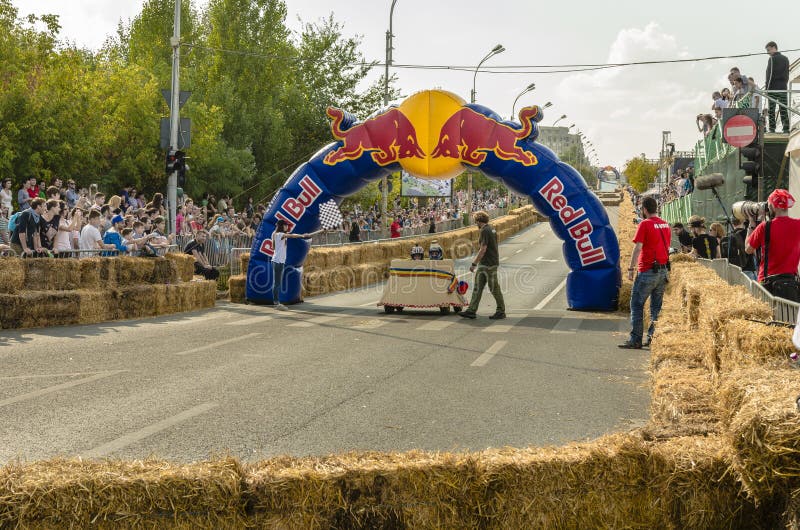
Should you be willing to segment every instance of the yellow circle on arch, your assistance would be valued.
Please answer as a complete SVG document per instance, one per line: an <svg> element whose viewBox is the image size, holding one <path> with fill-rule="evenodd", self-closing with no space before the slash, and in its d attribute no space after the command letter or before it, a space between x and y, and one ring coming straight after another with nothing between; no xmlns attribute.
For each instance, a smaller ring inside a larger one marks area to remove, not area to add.
<svg viewBox="0 0 800 530"><path fill-rule="evenodd" d="M431 154L438 143L440 131L447 120L456 112L464 106L466 102L456 94L442 90L426 90L414 94L410 96L400 104L399 109L409 120L414 126L418 143L425 154L425 158L400 158L400 164L405 171L417 177L427 179L453 179L466 169L458 159L446 157L432 158Z"/></svg>

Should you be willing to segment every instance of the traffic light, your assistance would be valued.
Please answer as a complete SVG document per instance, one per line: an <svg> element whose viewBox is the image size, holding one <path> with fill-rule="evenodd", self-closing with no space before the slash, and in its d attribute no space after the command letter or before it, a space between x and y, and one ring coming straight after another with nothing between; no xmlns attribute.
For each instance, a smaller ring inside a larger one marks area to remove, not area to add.
<svg viewBox="0 0 800 530"><path fill-rule="evenodd" d="M756 184L761 171L762 149L760 141L760 134L758 134L752 143L739 149L740 158L739 163L739 168L745 171L745 176L742 181L748 185L752 185Z"/></svg>
<svg viewBox="0 0 800 530"><path fill-rule="evenodd" d="M166 156L166 161L165 170L167 175L171 175L175 170L175 164L177 160L177 155L178 151L172 150L168 150Z"/></svg>
<svg viewBox="0 0 800 530"><path fill-rule="evenodd" d="M177 185L183 187L186 182L186 171L189 169L186 163L186 158L185 153L181 151L177 151L175 154L176 158L174 165L174 170L177 171Z"/></svg>

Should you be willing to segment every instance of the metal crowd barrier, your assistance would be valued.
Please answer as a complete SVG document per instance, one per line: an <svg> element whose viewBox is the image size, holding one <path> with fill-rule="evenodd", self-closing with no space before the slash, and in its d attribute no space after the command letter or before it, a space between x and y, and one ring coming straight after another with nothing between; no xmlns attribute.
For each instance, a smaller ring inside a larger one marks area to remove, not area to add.
<svg viewBox="0 0 800 530"><path fill-rule="evenodd" d="M745 287L753 297L766 303L772 308L774 321L795 325L800 311L800 303L773 296L758 282L752 280L742 272L741 268L731 264L725 259L716 259L712 260L702 259L697 259L698 263L713 270L724 280L731 285L740 285Z"/></svg>
<svg viewBox="0 0 800 530"><path fill-rule="evenodd" d="M99 249L83 250L76 249L72 250L63 250L53 253L54 258L70 258L93 257L112 257L120 255L119 250L109 250L105 249L101 250Z"/></svg>

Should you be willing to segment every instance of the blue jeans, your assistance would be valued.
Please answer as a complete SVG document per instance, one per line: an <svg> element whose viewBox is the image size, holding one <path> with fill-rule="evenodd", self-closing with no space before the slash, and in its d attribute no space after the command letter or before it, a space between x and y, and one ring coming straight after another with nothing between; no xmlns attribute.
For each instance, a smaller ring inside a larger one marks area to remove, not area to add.
<svg viewBox="0 0 800 530"><path fill-rule="evenodd" d="M273 304L279 304L279 296L280 288L283 282L284 263L280 263L272 262L273 276L273 286L272 290L273 298Z"/></svg>
<svg viewBox="0 0 800 530"><path fill-rule="evenodd" d="M637 273L631 295L631 320L632 330L630 336L630 341L638 344L642 342L643 330L643 316L645 303L650 297L650 316L651 322L647 334L651 338L655 330L655 325L662 307L663 297L667 282L667 270L662 270L655 272L651 271Z"/></svg>

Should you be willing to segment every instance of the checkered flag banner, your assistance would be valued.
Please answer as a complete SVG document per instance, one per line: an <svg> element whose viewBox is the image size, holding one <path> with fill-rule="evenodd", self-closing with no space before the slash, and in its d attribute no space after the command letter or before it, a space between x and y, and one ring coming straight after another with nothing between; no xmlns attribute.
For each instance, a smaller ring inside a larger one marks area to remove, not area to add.
<svg viewBox="0 0 800 530"><path fill-rule="evenodd" d="M339 227L343 222L343 217L336 203L332 198L326 202L319 205L319 218L322 228L326 230L330 230Z"/></svg>

